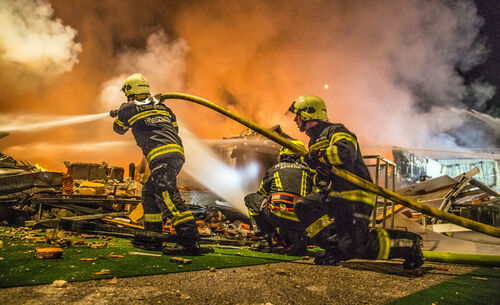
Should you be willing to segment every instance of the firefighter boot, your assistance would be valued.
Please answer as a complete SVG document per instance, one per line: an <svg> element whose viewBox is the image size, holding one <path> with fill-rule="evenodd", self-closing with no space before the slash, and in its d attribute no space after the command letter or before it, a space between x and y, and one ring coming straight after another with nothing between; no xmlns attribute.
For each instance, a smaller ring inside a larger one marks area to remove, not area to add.
<svg viewBox="0 0 500 305"><path fill-rule="evenodd" d="M405 260L403 264L403 268L408 270L410 269L414 269L418 268L423 264L425 259L423 255L422 250L423 243L422 239L419 235L415 234L415 238L414 242L412 246L408 251L408 253L404 256Z"/></svg>
<svg viewBox="0 0 500 305"><path fill-rule="evenodd" d="M158 239L152 238L147 236L147 232L150 231L159 233L162 232L162 227L161 222L145 222L145 227L146 231L144 235L139 236L135 236L131 242L134 247L146 250L153 251L162 251L162 242L157 240Z"/></svg>
<svg viewBox="0 0 500 305"><path fill-rule="evenodd" d="M421 266L424 262L424 257L421 249L423 245L422 237L415 233L396 230L390 230L378 229L379 232L387 232L386 237L387 241L379 245L382 246L385 244L385 248L389 247L389 253L388 257L378 257L384 259L401 258L405 259L403 266L404 269L415 269ZM380 234L382 237L384 234Z"/></svg>
<svg viewBox="0 0 500 305"><path fill-rule="evenodd" d="M314 261L316 265L330 265L334 266L338 265L338 263L344 260L345 260L339 249L334 247L326 250L325 254L322 255L315 258Z"/></svg>
<svg viewBox="0 0 500 305"><path fill-rule="evenodd" d="M284 254L288 255L297 256L303 256L307 254L307 237L304 232L292 231L288 231L287 234L287 238L290 242L291 246Z"/></svg>
<svg viewBox="0 0 500 305"><path fill-rule="evenodd" d="M267 238L262 238L255 243L251 245L251 249L255 251L261 252L265 252L270 253L274 251L272 251L273 245L269 241Z"/></svg>
<svg viewBox="0 0 500 305"><path fill-rule="evenodd" d="M152 251L162 251L162 242L158 241L149 241L137 239L133 239L131 242L133 247L145 250Z"/></svg>
<svg viewBox="0 0 500 305"><path fill-rule="evenodd" d="M163 254L168 255L178 255L195 256L199 256L201 255L201 251L200 247L198 243L196 243L188 246L184 245L178 244L174 246L164 246L162 250Z"/></svg>

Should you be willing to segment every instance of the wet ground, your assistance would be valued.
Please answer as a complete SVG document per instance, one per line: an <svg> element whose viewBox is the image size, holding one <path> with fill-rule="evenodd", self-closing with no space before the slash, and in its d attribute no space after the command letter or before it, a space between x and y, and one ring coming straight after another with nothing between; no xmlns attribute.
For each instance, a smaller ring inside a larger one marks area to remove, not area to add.
<svg viewBox="0 0 500 305"><path fill-rule="evenodd" d="M413 271L404 271L400 261L371 261L355 260L344 262L339 266L316 266L311 259L302 261L245 267L220 269L126 278L119 278L115 281L102 280L68 283L65 287L58 288L51 285L43 285L0 289L1 303L6 304L136 304L288 304L383 304L472 271L477 267L468 266L432 263L425 263L420 269Z"/></svg>

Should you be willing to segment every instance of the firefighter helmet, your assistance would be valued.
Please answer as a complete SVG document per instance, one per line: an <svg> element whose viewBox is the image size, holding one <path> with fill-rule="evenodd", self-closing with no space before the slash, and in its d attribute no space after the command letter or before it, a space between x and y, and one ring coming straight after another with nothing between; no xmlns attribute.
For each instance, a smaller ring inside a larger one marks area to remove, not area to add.
<svg viewBox="0 0 500 305"><path fill-rule="evenodd" d="M279 153L279 158L281 162L284 157L290 157L288 156L295 157L298 159L300 159L300 155L296 153L290 149L284 146L282 146ZM297 146L298 146L304 149L304 150L308 150L307 149L303 142L298 140L292 140L291 142Z"/></svg>
<svg viewBox="0 0 500 305"><path fill-rule="evenodd" d="M296 99L292 104L289 109L289 111L300 116L303 121L318 120L328 122L328 120L325 102L320 97L313 95L303 95Z"/></svg>
<svg viewBox="0 0 500 305"><path fill-rule="evenodd" d="M149 86L149 82L148 81L143 75L139 73L135 73L135 74L130 75L125 81L121 89L127 97L131 95L137 96L138 95L142 95L146 96L150 94Z"/></svg>

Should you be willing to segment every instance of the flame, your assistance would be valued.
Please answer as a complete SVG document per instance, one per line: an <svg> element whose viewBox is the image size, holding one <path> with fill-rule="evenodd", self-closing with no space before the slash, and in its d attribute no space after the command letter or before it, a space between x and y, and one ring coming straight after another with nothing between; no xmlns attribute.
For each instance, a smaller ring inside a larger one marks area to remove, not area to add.
<svg viewBox="0 0 500 305"><path fill-rule="evenodd" d="M36 169L38 169L40 171L45 172L46 170L37 163L38 164L35 164Z"/></svg>

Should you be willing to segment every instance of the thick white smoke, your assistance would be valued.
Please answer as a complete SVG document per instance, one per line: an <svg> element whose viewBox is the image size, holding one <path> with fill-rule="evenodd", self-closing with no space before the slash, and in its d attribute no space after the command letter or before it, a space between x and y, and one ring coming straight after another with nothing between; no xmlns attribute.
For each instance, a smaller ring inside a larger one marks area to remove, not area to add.
<svg viewBox="0 0 500 305"><path fill-rule="evenodd" d="M333 47L333 53L344 55L346 63L336 63L337 68L336 75L326 72L327 78L340 80L347 87L328 90L323 94L329 105L330 119L346 123L363 139L363 143L375 145L398 145L412 147L428 147L448 149L457 149L461 144L449 132L467 123L471 118L449 110L453 107L465 107L463 102L472 98L477 105L483 103L493 96L495 88L488 84L477 82L470 86L466 85L464 79L460 74L481 62L487 53L484 42L478 37L483 21L478 15L473 2L468 0L454 1L432 0L428 1L402 0L398 1L372 1L366 5L353 5L357 9L348 13L349 17L346 26L334 31L343 47ZM468 140L468 145L481 146L480 138Z"/></svg>
<svg viewBox="0 0 500 305"><path fill-rule="evenodd" d="M71 70L78 61L78 55L82 49L80 43L74 42L77 31L69 26L63 24L61 20L53 17L53 9L48 1L44 0L1 0L0 5L0 64L12 69L1 75L7 75L13 71L21 71L25 74L31 74L34 78L41 77L54 76ZM27 75L23 75L25 80Z"/></svg>
<svg viewBox="0 0 500 305"><path fill-rule="evenodd" d="M133 73L139 72L144 75L150 80L152 94L170 91L180 91L184 88L185 58L188 48L187 43L182 40L170 40L166 34L161 31L153 34L148 38L146 48L139 50L129 50L119 54L118 61L121 69L124 73L109 80L105 84L100 97L103 109L117 108L126 99L120 89L126 77ZM230 167L219 159L217 155L213 152L184 125L180 123L179 117L180 133L185 148L186 162L182 170L195 180L231 204L243 214L247 214L243 199L247 191L243 190L249 179L258 179L253 175L241 173ZM175 105L169 105L175 112Z"/></svg>
<svg viewBox="0 0 500 305"><path fill-rule="evenodd" d="M107 81L104 85L100 97L103 111L116 108L125 101L125 97L120 90L126 77L134 73L142 73L150 82L151 90L152 94L180 90L184 88L185 65L185 58L186 54L189 49L187 44L183 39L176 40L172 40L162 31L158 31L148 37L146 46L142 49L131 49L118 54L117 63L122 73Z"/></svg>

